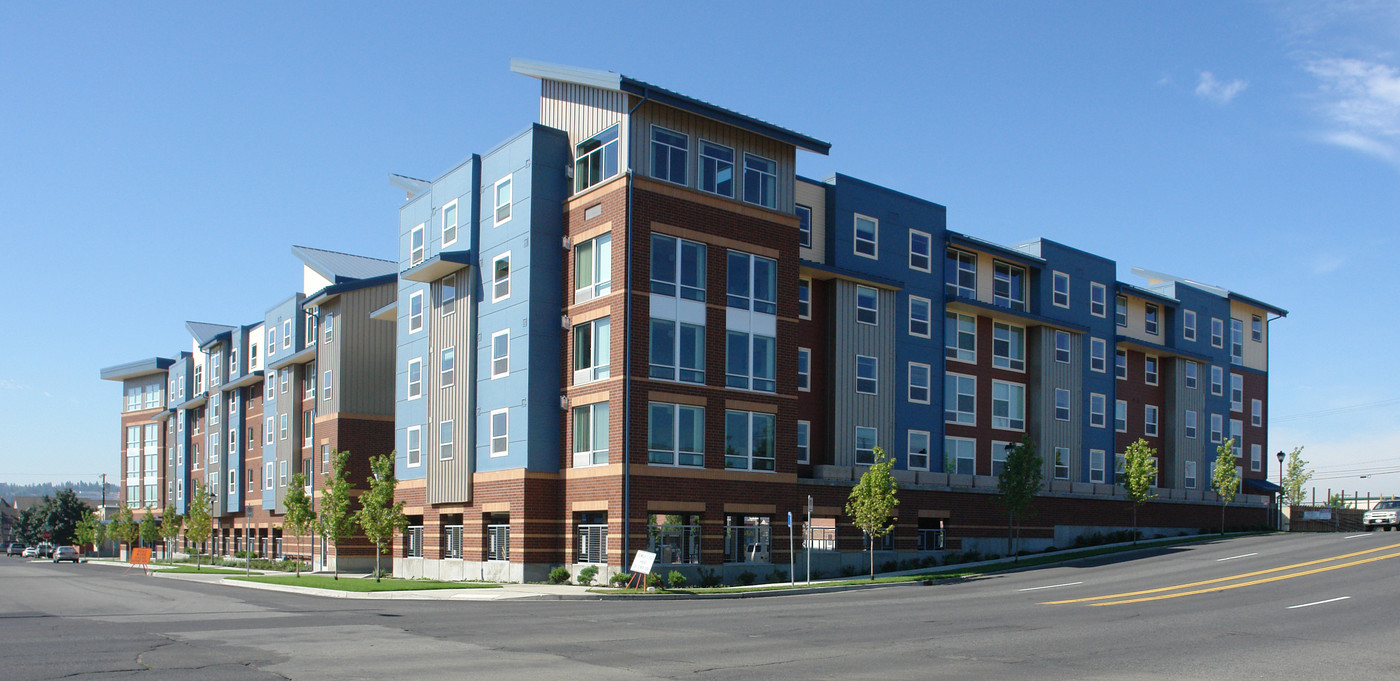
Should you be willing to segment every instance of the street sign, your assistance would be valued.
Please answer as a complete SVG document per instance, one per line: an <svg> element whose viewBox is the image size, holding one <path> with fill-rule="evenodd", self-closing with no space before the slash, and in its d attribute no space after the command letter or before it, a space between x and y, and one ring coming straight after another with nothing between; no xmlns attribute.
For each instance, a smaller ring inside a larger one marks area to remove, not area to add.
<svg viewBox="0 0 1400 681"><path fill-rule="evenodd" d="M645 574L650 575L656 554L653 552L638 550L631 566L632 573Z"/></svg>
<svg viewBox="0 0 1400 681"><path fill-rule="evenodd" d="M791 511L787 511L787 524L790 529L793 525L793 515Z"/></svg>
<svg viewBox="0 0 1400 681"><path fill-rule="evenodd" d="M41 534L42 538L46 541L50 540L52 535L51 531L47 530L43 530Z"/></svg>

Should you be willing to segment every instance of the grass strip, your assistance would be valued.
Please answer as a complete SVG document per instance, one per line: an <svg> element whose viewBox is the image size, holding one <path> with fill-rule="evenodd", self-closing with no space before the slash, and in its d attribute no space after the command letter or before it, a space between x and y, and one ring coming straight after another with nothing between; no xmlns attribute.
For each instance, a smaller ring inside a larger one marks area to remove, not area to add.
<svg viewBox="0 0 1400 681"><path fill-rule="evenodd" d="M337 580L330 576L318 575L303 575L299 578L294 575L271 575L256 577L247 577L235 576L228 579L270 584L305 587L353 592L377 592L452 589L499 588L497 584L470 582L450 582L427 580L415 580L387 578L377 582L373 579L358 577L343 577Z"/></svg>
<svg viewBox="0 0 1400 681"><path fill-rule="evenodd" d="M189 565L183 565L173 568L162 568L158 566L153 566L153 571L165 574L215 574L238 575L245 575L245 570L239 569L210 567L206 566L196 570L195 566ZM262 575L262 572L254 570L250 573L253 575Z"/></svg>

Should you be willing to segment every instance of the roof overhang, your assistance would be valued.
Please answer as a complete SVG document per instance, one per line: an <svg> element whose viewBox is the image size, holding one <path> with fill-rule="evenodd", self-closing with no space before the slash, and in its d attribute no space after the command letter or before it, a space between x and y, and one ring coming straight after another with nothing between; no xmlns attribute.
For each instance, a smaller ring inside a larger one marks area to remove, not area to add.
<svg viewBox="0 0 1400 681"><path fill-rule="evenodd" d="M1249 489L1263 494L1270 495L1282 492L1283 488L1276 484L1264 479L1252 478L1243 478L1241 482L1243 488Z"/></svg>
<svg viewBox="0 0 1400 681"><path fill-rule="evenodd" d="M389 274L365 279L351 280L325 287L302 301L302 308L321 306L325 304L342 294L361 289L393 283L397 280L397 274Z"/></svg>
<svg viewBox="0 0 1400 681"><path fill-rule="evenodd" d="M174 364L174 360L169 358L155 357L107 367L100 370L100 379L105 380L119 381L151 375L166 373L167 369Z"/></svg>
<svg viewBox="0 0 1400 681"><path fill-rule="evenodd" d="M1115 342L1117 347L1136 350L1144 353L1165 356L1174 356L1195 361L1209 365L1213 361L1210 356L1157 344L1145 341L1137 338L1121 335L1116 335Z"/></svg>
<svg viewBox="0 0 1400 681"><path fill-rule="evenodd" d="M176 406L177 409L186 410L197 408L204 405L207 400L207 394L199 394L184 402Z"/></svg>
<svg viewBox="0 0 1400 681"><path fill-rule="evenodd" d="M227 383L221 387L221 391L227 392L228 391L261 383L263 376L263 370L259 370L250 372L235 380Z"/></svg>
<svg viewBox="0 0 1400 681"><path fill-rule="evenodd" d="M400 273L399 277L405 280L423 283L435 281L464 268L470 267L475 260L474 253L470 250L464 251L451 251L441 252L410 268Z"/></svg>
<svg viewBox="0 0 1400 681"><path fill-rule="evenodd" d="M315 360L317 348L313 345L290 355L284 355L274 362L268 362L265 367L269 370L276 370L289 365L298 364L304 364Z"/></svg>
<svg viewBox="0 0 1400 681"><path fill-rule="evenodd" d="M1089 327L1031 313L1026 311L988 303L974 299L962 297L950 297L945 300L945 306L948 311L970 313L976 315L1005 318L1017 320L1029 327L1038 326L1049 327L1082 334L1090 332Z"/></svg>
<svg viewBox="0 0 1400 681"><path fill-rule="evenodd" d="M166 408L150 416L150 419L154 421L166 421L175 413L174 409Z"/></svg>
<svg viewBox="0 0 1400 681"><path fill-rule="evenodd" d="M1180 301L1164 294L1145 288L1122 282L1116 282L1116 292L1128 294L1161 303L1171 307L1179 307Z"/></svg>
<svg viewBox="0 0 1400 681"><path fill-rule="evenodd" d="M397 320L397 300L370 313L370 318L374 320L393 322Z"/></svg>
<svg viewBox="0 0 1400 681"><path fill-rule="evenodd" d="M800 264L800 274L805 277L818 280L831 280L838 279L847 280L879 288L894 290L900 290L904 288L902 282L878 276L823 264L812 261L802 260Z"/></svg>
<svg viewBox="0 0 1400 681"><path fill-rule="evenodd" d="M947 245L986 252L995 257L1038 269L1042 268L1046 262L1043 258L995 243L953 231L947 231Z"/></svg>

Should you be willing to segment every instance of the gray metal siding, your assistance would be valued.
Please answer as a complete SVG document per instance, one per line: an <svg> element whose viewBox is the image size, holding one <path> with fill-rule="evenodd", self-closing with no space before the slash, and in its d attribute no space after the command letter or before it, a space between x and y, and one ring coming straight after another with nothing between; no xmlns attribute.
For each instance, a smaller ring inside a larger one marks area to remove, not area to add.
<svg viewBox="0 0 1400 681"><path fill-rule="evenodd" d="M471 479L475 449L475 421L472 394L475 383L470 370L476 363L475 323L476 307L473 282L475 277L472 267L457 272L457 296L454 314L442 315L442 281L433 282L431 290L433 323L429 325L431 356L425 365L429 431L423 434L425 464L427 471L427 502L431 504L452 503L467 503L471 501ZM440 459L440 424L447 420L453 420L453 459L446 461ZM454 347L454 384L446 388L442 387L441 350Z"/></svg>
<svg viewBox="0 0 1400 681"><path fill-rule="evenodd" d="M855 430L857 426L878 428L877 444L893 456L902 450L896 440L894 404L899 383L897 374L905 368L896 366L895 331L899 321L895 291L879 290L879 324L875 326L855 322L856 285L850 281L837 280L832 282L834 327L832 387L835 404L831 445L835 466L855 466ZM856 393L856 354L879 357L878 395Z"/></svg>
<svg viewBox="0 0 1400 681"><path fill-rule="evenodd" d="M1170 488L1185 488L1185 461L1197 461L1196 490L1208 488L1206 461L1214 460L1214 448L1209 441L1209 417L1205 409L1205 398L1209 380L1209 366L1198 363L1197 389L1186 388L1185 359L1173 357L1161 357L1162 369L1165 373L1165 403L1159 413L1164 441L1160 461L1164 475L1163 486ZM1185 413L1188 409L1197 412L1197 436L1193 439L1186 437Z"/></svg>
<svg viewBox="0 0 1400 681"><path fill-rule="evenodd" d="M370 313L394 301L397 294L395 284L387 283L382 285L348 292L339 296L336 302L336 320L333 341L321 350L331 361L318 370L324 376L325 368L332 368L334 387L331 400L323 401L318 409L318 415L341 412L385 416L394 415L394 398L395 324L370 319Z"/></svg>
<svg viewBox="0 0 1400 681"><path fill-rule="evenodd" d="M542 79L540 124L563 130L568 134L570 147L574 148L579 143L615 124L623 124L619 137L619 159L628 159L628 143L626 125L627 97L624 93L586 86Z"/></svg>
<svg viewBox="0 0 1400 681"><path fill-rule="evenodd" d="M1086 480L1087 454L1083 449L1082 433L1087 424L1088 397L1083 391L1081 371L1088 368L1080 365L1088 355L1083 347L1085 340L1081 334L1070 334L1071 363L1062 363L1055 360L1054 341L1055 328L1041 326L1027 329L1028 340L1027 401L1027 428L1041 449L1037 452L1044 459L1044 476L1047 481L1054 479L1054 448L1059 447L1069 448L1069 481ZM1067 389L1070 394L1070 417L1067 422L1055 419L1055 389ZM1106 395L1106 424L1111 424L1111 395Z"/></svg>

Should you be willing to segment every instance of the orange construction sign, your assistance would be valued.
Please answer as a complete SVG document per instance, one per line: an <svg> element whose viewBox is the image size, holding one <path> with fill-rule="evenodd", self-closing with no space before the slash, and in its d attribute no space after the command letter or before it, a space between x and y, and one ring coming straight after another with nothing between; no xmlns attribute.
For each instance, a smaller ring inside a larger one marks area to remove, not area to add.
<svg viewBox="0 0 1400 681"><path fill-rule="evenodd" d="M152 549L143 547L141 548L135 548L131 549L129 557L129 565L128 570L132 567L140 565L149 575L149 567L152 555Z"/></svg>

